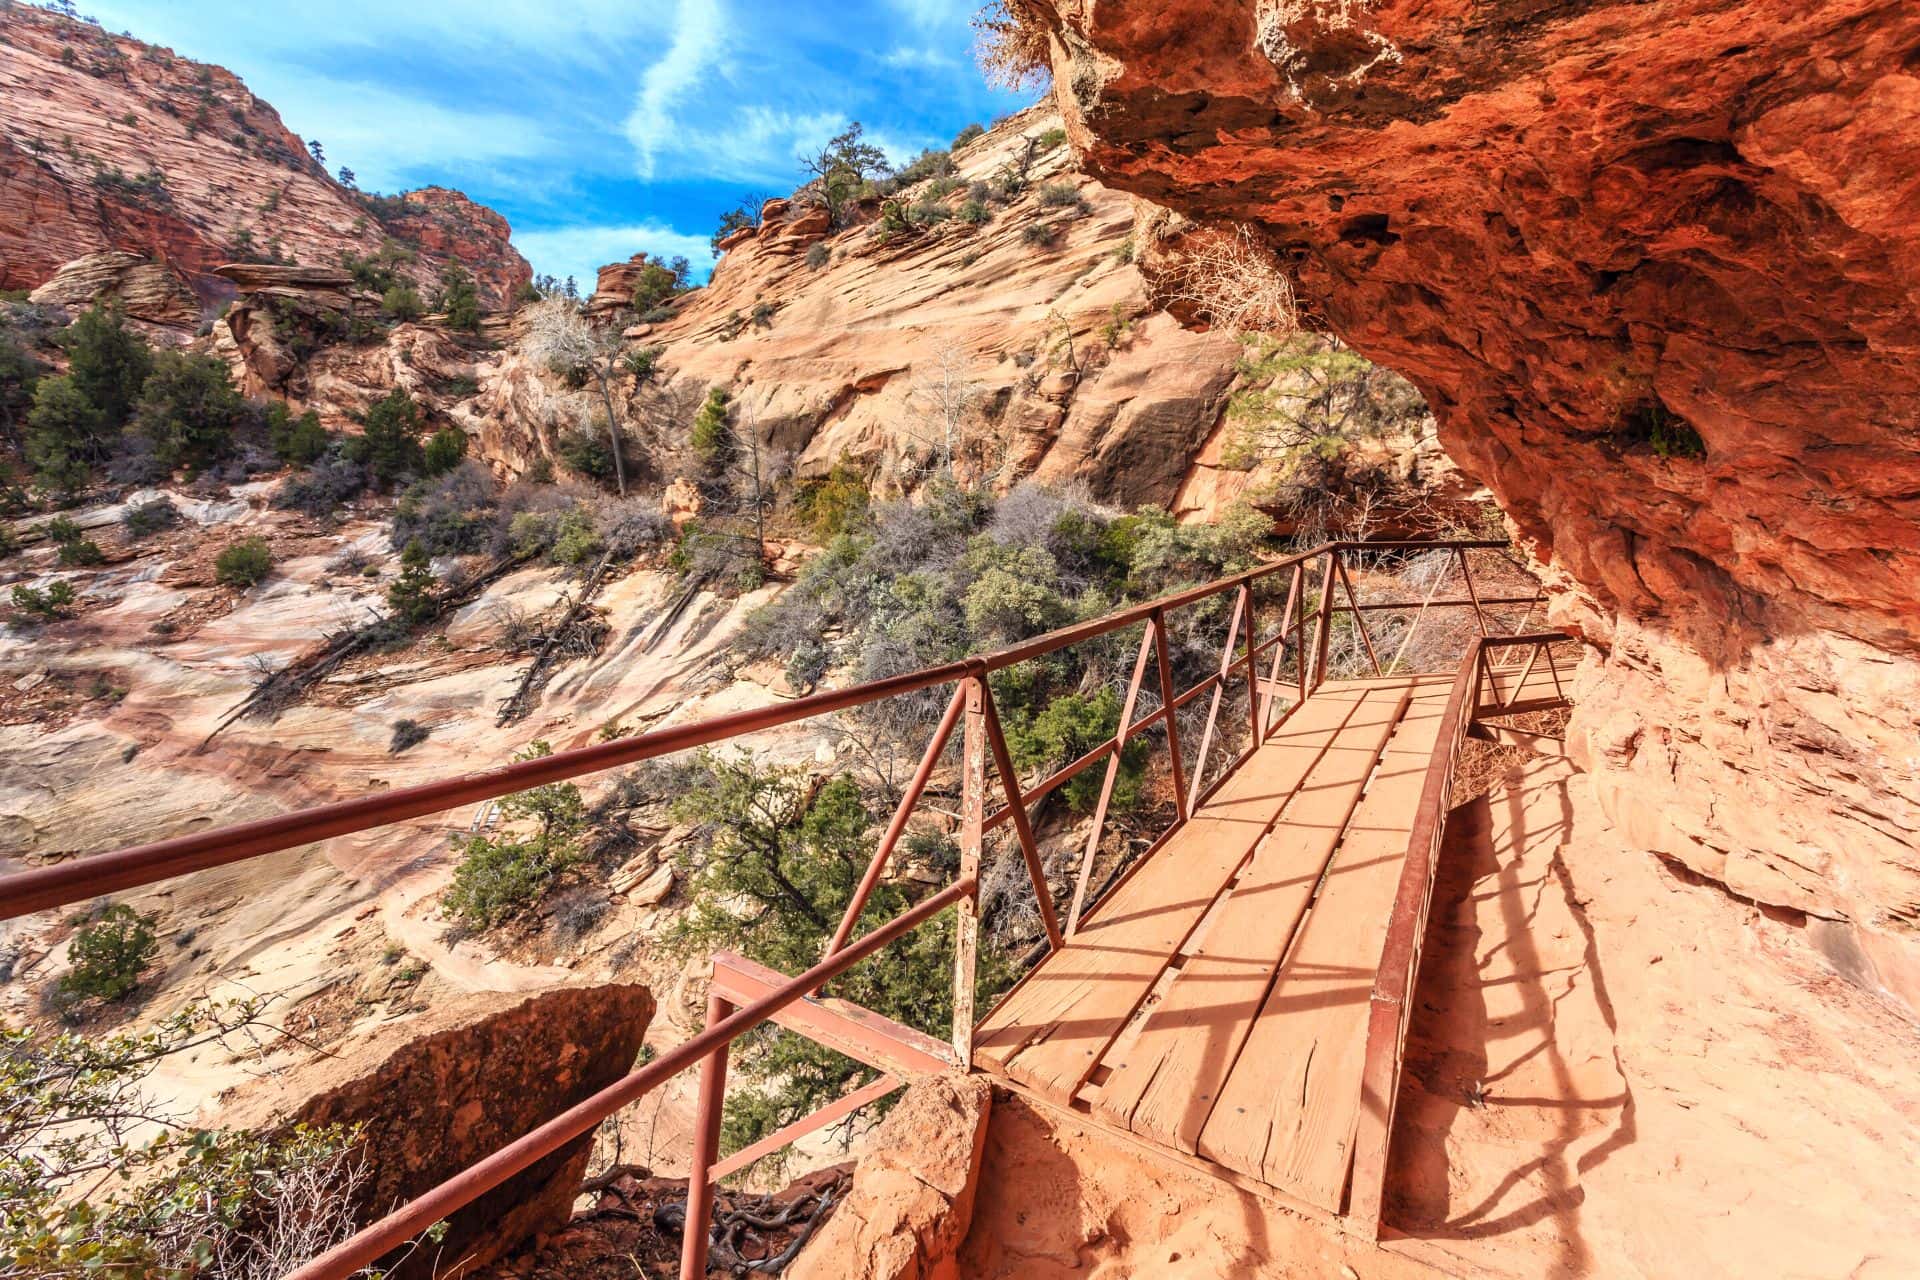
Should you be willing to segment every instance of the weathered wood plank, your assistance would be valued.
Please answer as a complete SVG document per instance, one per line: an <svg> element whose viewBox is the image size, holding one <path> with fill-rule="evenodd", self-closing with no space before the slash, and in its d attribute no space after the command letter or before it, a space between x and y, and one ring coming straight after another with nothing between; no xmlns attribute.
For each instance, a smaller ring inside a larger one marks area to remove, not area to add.
<svg viewBox="0 0 1920 1280"><path fill-rule="evenodd" d="M1233 1068L1317 885L1409 696L1408 692L1375 686L1322 753L1259 847L1159 1004L1104 1083L1096 1109L1111 1121L1189 1153L1196 1151L1200 1133Z"/></svg>
<svg viewBox="0 0 1920 1280"><path fill-rule="evenodd" d="M1348 826L1347 836L1247 1039L1238 1063L1201 1135L1198 1153L1335 1213L1339 1211L1351 1158L1370 988L1433 741L1444 713L1444 691L1420 689L1384 753L1379 771Z"/></svg>
<svg viewBox="0 0 1920 1280"><path fill-rule="evenodd" d="M1140 867L1086 925L978 1029L974 1061L1064 1101L1070 1100L1193 927L1270 826L1283 805L1363 699L1366 691L1327 689L1304 705L1145 866Z"/></svg>

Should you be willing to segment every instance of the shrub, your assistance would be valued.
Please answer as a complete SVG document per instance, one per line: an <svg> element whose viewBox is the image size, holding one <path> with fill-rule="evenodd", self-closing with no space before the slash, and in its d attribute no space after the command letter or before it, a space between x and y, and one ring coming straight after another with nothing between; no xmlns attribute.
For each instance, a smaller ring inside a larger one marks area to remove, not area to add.
<svg viewBox="0 0 1920 1280"><path fill-rule="evenodd" d="M417 289L411 283L396 283L384 291L380 305L381 314L387 318L402 322L416 321L426 314L426 304Z"/></svg>
<svg viewBox="0 0 1920 1280"><path fill-rule="evenodd" d="M133 427L153 443L156 459L169 470L182 467L199 472L230 454L235 433L247 418L246 403L232 385L225 363L213 357L168 350L157 355L133 414Z"/></svg>
<svg viewBox="0 0 1920 1280"><path fill-rule="evenodd" d="M1089 696L1077 692L1055 695L1036 714L1011 716L1005 729L1009 752L1017 768L1026 773L1049 772L1068 764L1111 738L1118 728L1122 701L1110 685ZM1120 770L1110 804L1112 811L1124 812L1137 807L1141 799L1141 785L1148 756L1147 742L1136 737L1123 749ZM1097 767L1083 771L1064 785L1060 791L1071 810L1082 813L1093 808L1104 782L1104 769Z"/></svg>
<svg viewBox="0 0 1920 1280"><path fill-rule="evenodd" d="M58 559L61 564L71 566L93 566L103 562L104 556L98 545L86 537L78 525L68 517L60 516L48 522L44 527L45 533L58 549Z"/></svg>
<svg viewBox="0 0 1920 1280"><path fill-rule="evenodd" d="M423 453L422 468L429 477L449 472L464 459L468 446L468 439L464 431L449 425L439 429L429 439Z"/></svg>
<svg viewBox="0 0 1920 1280"><path fill-rule="evenodd" d="M137 988L141 975L158 954L159 944L154 929L154 917L137 913L125 904L113 904L97 920L80 928L69 945L70 970L59 980L59 989L68 996L81 999L95 998L107 1001L118 1000Z"/></svg>
<svg viewBox="0 0 1920 1280"><path fill-rule="evenodd" d="M601 554L605 547L590 513L580 505L560 514L554 525L552 541L547 553L550 560L557 564L578 567Z"/></svg>
<svg viewBox="0 0 1920 1280"><path fill-rule="evenodd" d="M1035 222L1022 227L1021 238L1022 242L1030 247L1043 248L1053 244L1056 229L1051 224Z"/></svg>
<svg viewBox="0 0 1920 1280"><path fill-rule="evenodd" d="M976 122L967 125L957 134L951 145L951 150L956 151L984 135L986 131L984 126Z"/></svg>
<svg viewBox="0 0 1920 1280"><path fill-rule="evenodd" d="M419 627L436 616L438 609L435 587L436 582L431 569L431 557L418 541L407 544L401 558L402 571L388 589L387 597L394 619L410 629Z"/></svg>
<svg viewBox="0 0 1920 1280"><path fill-rule="evenodd" d="M277 508L297 511L310 516L323 517L333 514L340 506L365 490L371 480L366 466L343 457L327 456L321 458L305 471L286 479L273 500Z"/></svg>
<svg viewBox="0 0 1920 1280"><path fill-rule="evenodd" d="M1049 152L1065 144L1067 137L1066 130L1062 127L1056 126L1042 132L1036 139L1037 149L1040 153Z"/></svg>
<svg viewBox="0 0 1920 1280"><path fill-rule="evenodd" d="M611 443L605 428L606 417L598 416L589 424L576 424L566 429L555 441L554 449L563 465L577 474L596 481L605 481L617 477L618 473Z"/></svg>
<svg viewBox="0 0 1920 1280"><path fill-rule="evenodd" d="M244 589L256 585L268 576L274 564L271 548L265 539L257 536L243 539L224 548L216 558L216 581L220 584Z"/></svg>
<svg viewBox="0 0 1920 1280"><path fill-rule="evenodd" d="M1036 197L1038 204L1043 208L1072 209L1081 214L1088 212L1091 207L1078 188L1070 182L1052 182L1041 185Z"/></svg>
<svg viewBox="0 0 1920 1280"><path fill-rule="evenodd" d="M900 186L908 186L928 179L945 177L953 172L953 163L949 151L929 148L923 151L897 172L896 179Z"/></svg>
<svg viewBox="0 0 1920 1280"><path fill-rule="evenodd" d="M961 206L956 215L962 223L975 226L983 225L991 220L992 214L987 204L977 199L970 199Z"/></svg>
<svg viewBox="0 0 1920 1280"><path fill-rule="evenodd" d="M142 539L179 524L181 519L180 511L171 501L161 498L130 507L122 515L122 526L129 538Z"/></svg>
<svg viewBox="0 0 1920 1280"><path fill-rule="evenodd" d="M715 386L710 389L695 419L689 438L689 444L703 472L711 478L723 473L732 460L733 438L728 419L730 395L726 387Z"/></svg>
<svg viewBox="0 0 1920 1280"><path fill-rule="evenodd" d="M796 498L796 509L814 537L825 539L849 532L866 521L871 499L865 481L844 463L835 466L826 477L806 482L800 488Z"/></svg>
<svg viewBox="0 0 1920 1280"><path fill-rule="evenodd" d="M478 332L482 314L476 286L470 274L456 262L444 267L440 275L441 292L437 300L437 308L443 313L447 327L470 332Z"/></svg>
<svg viewBox="0 0 1920 1280"><path fill-rule="evenodd" d="M643 383L651 381L657 370L658 359L665 353L665 348L660 346L634 348L621 357L621 363L625 371Z"/></svg>
<svg viewBox="0 0 1920 1280"><path fill-rule="evenodd" d="M582 857L580 837L585 825L586 809L578 788L571 783L554 783L506 796L499 807L507 825L530 824L533 829L525 835L455 837L454 843L461 856L442 901L443 909L457 922L471 928L489 928L534 905L546 894L559 874ZM514 757L517 762L550 756L552 747L542 740Z"/></svg>
<svg viewBox="0 0 1920 1280"><path fill-rule="evenodd" d="M825 268L830 264L832 257L831 250L824 241L819 241L810 246L806 258L806 264L809 268L817 271Z"/></svg>
<svg viewBox="0 0 1920 1280"><path fill-rule="evenodd" d="M348 440L343 451L348 460L364 465L378 481L388 484L406 474L422 469L423 459L418 434L421 424L419 407L404 389L397 388L375 403L360 418L364 433Z"/></svg>
<svg viewBox="0 0 1920 1280"><path fill-rule="evenodd" d="M495 534L495 488L492 476L478 463L463 462L441 477L421 481L409 488L396 505L390 532L391 545L400 550L416 544L430 555L471 555L487 550Z"/></svg>
<svg viewBox="0 0 1920 1280"><path fill-rule="evenodd" d="M910 219L916 224L922 226L935 226L954 217L954 212L941 200L929 198L917 202L909 212Z"/></svg>
<svg viewBox="0 0 1920 1280"><path fill-rule="evenodd" d="M285 401L273 401L266 408L263 416L269 444L276 457L284 463L299 465L311 463L323 455L332 444L332 437L322 426L317 412L310 409L296 417Z"/></svg>
<svg viewBox="0 0 1920 1280"><path fill-rule="evenodd" d="M430 729L416 720L403 718L393 723L389 750L390 754L399 754L426 740L430 734Z"/></svg>
<svg viewBox="0 0 1920 1280"><path fill-rule="evenodd" d="M15 610L32 618L46 620L67 616L77 597L72 585L64 579L56 580L43 590L23 584L12 586L11 601Z"/></svg>

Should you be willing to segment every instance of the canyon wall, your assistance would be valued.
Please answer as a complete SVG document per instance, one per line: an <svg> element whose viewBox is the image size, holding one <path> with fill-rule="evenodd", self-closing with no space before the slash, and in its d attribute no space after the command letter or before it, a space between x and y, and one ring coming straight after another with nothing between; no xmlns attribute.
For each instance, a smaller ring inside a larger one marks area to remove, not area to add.
<svg viewBox="0 0 1920 1280"><path fill-rule="evenodd" d="M1608 810L1636 845L1685 862L1747 897L1842 922L1857 971L1920 1005L1920 430L1920 10L1899 0L1667 0L1661 3L1428 0L1022 0L1014 7L1044 40L1070 136L1092 175L1195 220L1247 226L1290 267L1306 314L1422 387L1453 458L1490 486L1555 587L1555 618L1591 642L1573 734Z"/></svg>
<svg viewBox="0 0 1920 1280"><path fill-rule="evenodd" d="M212 269L224 262L273 259L332 267L346 254L371 255L391 236L417 255L403 272L430 286L444 265L457 262L472 273L484 299L501 306L531 278L531 268L510 244L503 217L456 192L430 187L393 197L371 197L336 182L272 108L229 71L27 5L0 8L0 289L33 289L48 281L63 264L87 254L114 248L162 261L209 302L232 294Z"/></svg>

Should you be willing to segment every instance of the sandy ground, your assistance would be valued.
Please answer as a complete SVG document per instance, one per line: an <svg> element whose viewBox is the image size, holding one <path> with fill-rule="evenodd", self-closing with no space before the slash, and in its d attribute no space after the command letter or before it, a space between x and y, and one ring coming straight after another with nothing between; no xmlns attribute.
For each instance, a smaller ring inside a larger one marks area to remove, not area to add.
<svg viewBox="0 0 1920 1280"><path fill-rule="evenodd" d="M980 1277L1345 1276L1891 1277L1920 1275L1920 1079L1920 1030L1830 970L1795 921L1773 920L1710 885L1688 884L1648 855L1618 847L1577 773L1561 760L1528 763L1485 798L1455 811L1435 898L1388 1188L1388 1239L1382 1248L1158 1160L1085 1125L1013 1100L996 1107L963 1274Z"/></svg>

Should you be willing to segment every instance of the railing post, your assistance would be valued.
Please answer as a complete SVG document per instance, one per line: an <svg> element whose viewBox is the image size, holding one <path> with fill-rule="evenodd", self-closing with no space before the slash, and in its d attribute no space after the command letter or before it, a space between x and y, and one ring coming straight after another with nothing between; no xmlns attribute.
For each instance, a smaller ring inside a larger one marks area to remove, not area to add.
<svg viewBox="0 0 1920 1280"><path fill-rule="evenodd" d="M1150 613L1149 625L1153 637L1169 755L1173 790L1178 822L1184 823L1189 815L1175 704L1175 694L1163 611L1156 609Z"/></svg>
<svg viewBox="0 0 1920 1280"><path fill-rule="evenodd" d="M1258 617L1251 583L1242 586L1246 617L1246 678L1249 701L1249 752L1261 744L1261 716L1259 704L1259 689L1257 647L1259 642ZM1276 651L1284 649L1284 636L1276 644Z"/></svg>
<svg viewBox="0 0 1920 1280"><path fill-rule="evenodd" d="M984 679L970 675L964 684L963 747L959 878L977 882L980 873L984 835L987 744ZM952 1042L963 1070L970 1070L975 1016L974 998L979 926L978 892L956 904Z"/></svg>
<svg viewBox="0 0 1920 1280"><path fill-rule="evenodd" d="M1314 672L1311 687L1316 691L1325 680L1331 637L1334 575L1340 554L1338 548L1328 548L1326 566L1322 576L1316 633Z"/></svg>
<svg viewBox="0 0 1920 1280"><path fill-rule="evenodd" d="M1473 581L1465 547L1456 547L1463 575L1463 579L1469 596L1472 601L1476 622L1481 635L1484 639L1490 635L1484 610L1481 604Z"/></svg>
<svg viewBox="0 0 1920 1280"><path fill-rule="evenodd" d="M1064 945L1064 937L1060 928L1037 842L1025 804L1021 783L1013 764L989 689L983 679L981 687L983 718L989 746L1004 793L1021 854L1036 898L1039 913L1051 948L1057 951Z"/></svg>
<svg viewBox="0 0 1920 1280"><path fill-rule="evenodd" d="M1068 938L1077 932L1090 885L1091 875L1132 726L1139 692L1143 682L1146 664L1152 649L1152 629L1150 625L1143 631L1134 666L1112 742L1101 790L1094 814L1069 910L1065 933Z"/></svg>
<svg viewBox="0 0 1920 1280"><path fill-rule="evenodd" d="M698 1106L688 1181L680 1272L681 1280L703 1280L708 1270L709 1234L714 1203L709 1171L717 1160L730 1044L722 1041L702 1062L699 1083ZM721 997L709 994L706 1025L709 1030L723 1021L734 1011L730 1003Z"/></svg>

